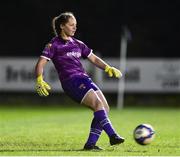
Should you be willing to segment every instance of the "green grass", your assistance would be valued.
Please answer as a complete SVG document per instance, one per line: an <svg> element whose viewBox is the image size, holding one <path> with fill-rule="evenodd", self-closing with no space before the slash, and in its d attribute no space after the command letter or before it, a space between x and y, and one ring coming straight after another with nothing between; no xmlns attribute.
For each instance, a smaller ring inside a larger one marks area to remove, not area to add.
<svg viewBox="0 0 180 157"><path fill-rule="evenodd" d="M66 156L143 156L171 156L173 155L180 156L180 113L179 109L167 108L126 108L122 110L111 109L109 116L116 130L126 139L125 143L115 147L109 146L109 141L105 133L103 133L97 144L105 149L105 150L97 152L89 151L81 151L89 132L89 127L93 114L89 109L78 106L76 107L71 107L67 108L61 107L18 107L14 108L6 107L0 107L0 155L26 155L24 156L33 155L38 156L42 155L47 156L51 155ZM133 130L139 123L150 123L155 128L156 136L154 140L150 145L142 146L134 142L132 135Z"/></svg>

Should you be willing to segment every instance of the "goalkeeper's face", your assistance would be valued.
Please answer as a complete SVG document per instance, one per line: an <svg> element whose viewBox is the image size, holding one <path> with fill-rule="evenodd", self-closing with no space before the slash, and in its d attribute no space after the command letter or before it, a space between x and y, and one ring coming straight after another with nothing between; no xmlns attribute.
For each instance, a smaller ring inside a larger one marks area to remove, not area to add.
<svg viewBox="0 0 180 157"><path fill-rule="evenodd" d="M75 33L77 28L76 25L77 27L77 22L75 18L74 17L70 17L67 23L63 25L61 25L61 27L62 33L66 35L67 36L74 36Z"/></svg>

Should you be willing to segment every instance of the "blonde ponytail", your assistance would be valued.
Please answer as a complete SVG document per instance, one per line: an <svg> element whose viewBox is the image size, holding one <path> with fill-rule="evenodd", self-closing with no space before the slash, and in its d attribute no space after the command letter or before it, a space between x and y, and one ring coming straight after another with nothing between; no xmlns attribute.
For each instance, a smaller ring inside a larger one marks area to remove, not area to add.
<svg viewBox="0 0 180 157"><path fill-rule="evenodd" d="M58 35L56 28L56 21L58 18L59 17L54 17L52 20L52 25L53 31L55 36L59 36Z"/></svg>

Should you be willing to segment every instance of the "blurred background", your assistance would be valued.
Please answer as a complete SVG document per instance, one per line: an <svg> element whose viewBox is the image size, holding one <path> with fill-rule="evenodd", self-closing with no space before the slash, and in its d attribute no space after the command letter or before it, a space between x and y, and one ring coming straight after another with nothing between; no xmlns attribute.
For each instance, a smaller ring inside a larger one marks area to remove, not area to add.
<svg viewBox="0 0 180 157"><path fill-rule="evenodd" d="M77 19L78 23L78 28L75 37L81 40L94 50L94 53L100 56L109 63L122 69L120 61L127 61L123 70L125 86L124 91L119 90L118 81L106 77L104 73L83 62L89 73L100 87L109 101L110 105L117 105L118 92L123 93L124 101L124 106L130 106L139 105L168 106L179 107L180 100L179 96L180 90L180 55L179 51L180 21L179 23L180 13L180 1L176 0L139 1L127 0L80 0L76 1L70 0L25 0L13 0L0 1L0 17L1 21L0 30L0 94L0 99L3 104L20 104L24 105L35 104L57 104L62 105L59 102L66 104L74 103L63 93L55 71L50 63L45 73L47 79L53 87L52 94L47 98L41 98L34 92L34 67L44 47L53 36L53 32L51 26L51 21L53 17L58 15L62 12L67 11L73 12ZM122 40L125 39L126 49L122 49ZM126 51L125 58L122 60L121 51ZM124 30L128 30L128 36L124 36Z"/></svg>

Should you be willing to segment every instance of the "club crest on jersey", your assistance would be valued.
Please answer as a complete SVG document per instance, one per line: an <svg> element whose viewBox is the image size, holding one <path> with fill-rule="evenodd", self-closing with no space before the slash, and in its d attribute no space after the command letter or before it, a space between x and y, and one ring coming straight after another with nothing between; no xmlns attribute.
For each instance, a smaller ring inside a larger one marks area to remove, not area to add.
<svg viewBox="0 0 180 157"><path fill-rule="evenodd" d="M73 57L71 56L78 58L79 58L81 57L81 53L80 52L76 52L72 51L73 52L67 52L67 56L69 57Z"/></svg>

